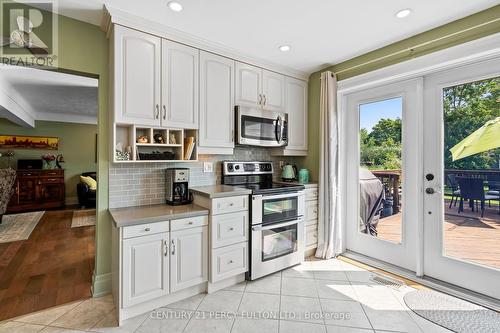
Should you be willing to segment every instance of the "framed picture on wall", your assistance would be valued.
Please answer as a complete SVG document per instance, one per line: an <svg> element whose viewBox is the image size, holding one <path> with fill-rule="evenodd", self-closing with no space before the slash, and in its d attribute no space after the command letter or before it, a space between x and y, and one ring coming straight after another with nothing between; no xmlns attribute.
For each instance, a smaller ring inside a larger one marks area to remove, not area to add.
<svg viewBox="0 0 500 333"><path fill-rule="evenodd" d="M58 150L59 144L59 137L31 136L7 135L0 135L0 149L30 149L53 150Z"/></svg>

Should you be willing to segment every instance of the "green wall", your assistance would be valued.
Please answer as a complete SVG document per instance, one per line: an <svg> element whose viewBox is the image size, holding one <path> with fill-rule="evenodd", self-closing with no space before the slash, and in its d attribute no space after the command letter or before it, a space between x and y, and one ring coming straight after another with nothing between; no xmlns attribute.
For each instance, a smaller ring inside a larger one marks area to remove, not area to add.
<svg viewBox="0 0 500 333"><path fill-rule="evenodd" d="M489 35L500 32L500 5L488 9L417 35L411 37L346 61L323 69L312 74L309 79L308 110L309 114L308 123L308 133L309 151L308 156L302 160L303 166L309 169L313 180L318 180L319 164L319 110L320 88L320 73L326 71L338 72L355 66L359 66L341 73L336 77L341 80L365 73L440 50Z"/></svg>
<svg viewBox="0 0 500 333"><path fill-rule="evenodd" d="M35 128L25 128L4 119L0 119L0 135L17 135L40 136L48 136L59 137L60 141L58 150L41 150L19 149L14 151L15 155L12 165L15 169L15 161L18 159L39 159L43 154L47 153L56 155L62 154L66 162L62 165L65 170L65 191L67 202L75 202L77 196L76 185L79 181L79 175L83 172L92 171L96 171L97 165L95 161L95 142L97 131L97 125L41 121L36 121ZM7 159L3 157L0 161L0 168L7 167Z"/></svg>

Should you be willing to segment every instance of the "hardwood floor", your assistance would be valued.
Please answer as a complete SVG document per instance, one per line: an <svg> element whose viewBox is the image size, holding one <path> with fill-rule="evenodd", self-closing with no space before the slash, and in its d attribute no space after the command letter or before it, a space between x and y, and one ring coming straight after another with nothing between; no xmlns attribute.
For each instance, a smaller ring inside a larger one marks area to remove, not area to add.
<svg viewBox="0 0 500 333"><path fill-rule="evenodd" d="M95 226L88 227L70 228L73 210L59 210L55 211L47 211L41 219L27 240L0 244L0 320L10 318L81 299L91 297L91 280L94 267L95 247Z"/></svg>

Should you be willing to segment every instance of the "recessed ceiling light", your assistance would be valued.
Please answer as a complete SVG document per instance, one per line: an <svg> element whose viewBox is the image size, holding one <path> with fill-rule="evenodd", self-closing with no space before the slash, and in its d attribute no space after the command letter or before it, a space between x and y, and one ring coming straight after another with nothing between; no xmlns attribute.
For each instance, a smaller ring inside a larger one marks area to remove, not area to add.
<svg viewBox="0 0 500 333"><path fill-rule="evenodd" d="M181 4L175 1L171 1L167 3L168 7L173 11L178 12L182 11L183 8Z"/></svg>
<svg viewBox="0 0 500 333"><path fill-rule="evenodd" d="M404 18L410 15L411 11L411 9L404 9L399 11L394 15L398 18Z"/></svg>
<svg viewBox="0 0 500 333"><path fill-rule="evenodd" d="M288 45L283 45L279 47L279 50L283 52L287 52L290 51L291 47Z"/></svg>

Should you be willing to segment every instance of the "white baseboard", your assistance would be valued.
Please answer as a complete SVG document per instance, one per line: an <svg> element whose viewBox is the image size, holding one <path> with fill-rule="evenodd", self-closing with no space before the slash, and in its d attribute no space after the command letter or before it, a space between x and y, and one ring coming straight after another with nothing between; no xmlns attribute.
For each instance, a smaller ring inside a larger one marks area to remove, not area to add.
<svg viewBox="0 0 500 333"><path fill-rule="evenodd" d="M77 196L74 196L70 197L66 197L65 200L65 205L74 205L78 204L78 198Z"/></svg>
<svg viewBox="0 0 500 333"><path fill-rule="evenodd" d="M97 275L96 276L94 272L93 278L92 289L92 296L95 297L99 297L104 296L111 293L112 289L112 274L110 273L105 274Z"/></svg>

